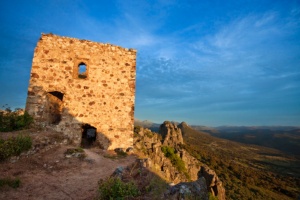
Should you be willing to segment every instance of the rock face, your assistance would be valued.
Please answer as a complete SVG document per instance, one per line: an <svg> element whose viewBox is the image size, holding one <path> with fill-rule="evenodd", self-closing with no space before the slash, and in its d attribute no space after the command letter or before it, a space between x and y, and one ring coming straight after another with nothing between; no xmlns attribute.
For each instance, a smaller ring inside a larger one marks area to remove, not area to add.
<svg viewBox="0 0 300 200"><path fill-rule="evenodd" d="M80 144L82 139L88 136L89 129L96 129L96 137L93 139L99 142L104 149L124 148L133 147L134 100L135 96L136 50L123 48L122 47L73 38L63 37L51 34L42 34L35 49L32 65L31 74L26 105L26 111L33 116L35 121L38 125L50 127L54 130L62 132L70 138L75 144Z"/></svg>
<svg viewBox="0 0 300 200"><path fill-rule="evenodd" d="M160 127L159 134L153 133L148 129L140 128L134 138L134 146L137 151L144 153L142 154L148 158L143 159L144 166L153 169L162 175L168 180L178 185L165 194L171 199L175 199L181 195L191 192L201 199L208 199L207 195L207 191L212 193L213 196L217 196L219 200L225 200L225 190L223 187L221 182L214 171L210 169L187 152L181 148L181 144L183 144L183 138L180 129L173 123L166 121ZM179 172L177 168L172 163L169 158L167 158L161 150L162 146L168 146L174 148L176 153L185 164L186 173ZM202 189L199 192L199 188L206 189L206 196ZM188 181L195 181L191 183L179 183L182 182L186 182ZM203 185L203 181L205 181L205 187ZM186 176L188 173L189 177Z"/></svg>
<svg viewBox="0 0 300 200"><path fill-rule="evenodd" d="M225 190L222 185L222 183L219 179L215 172L206 166L203 166L199 172L199 177L204 177L206 181L207 187L210 191L208 192L211 192L213 196L217 196L219 200L220 199L225 199Z"/></svg>
<svg viewBox="0 0 300 200"><path fill-rule="evenodd" d="M166 199L174 200L183 199L191 199L208 200L208 193L206 183L206 181L204 177L200 177L199 179L193 182L183 182L176 185L170 188L165 194Z"/></svg>
<svg viewBox="0 0 300 200"><path fill-rule="evenodd" d="M183 144L183 139L181 131L176 125L167 121L165 121L160 127L159 134L162 135L163 141L163 145L166 146L171 146L175 147L180 144Z"/></svg>

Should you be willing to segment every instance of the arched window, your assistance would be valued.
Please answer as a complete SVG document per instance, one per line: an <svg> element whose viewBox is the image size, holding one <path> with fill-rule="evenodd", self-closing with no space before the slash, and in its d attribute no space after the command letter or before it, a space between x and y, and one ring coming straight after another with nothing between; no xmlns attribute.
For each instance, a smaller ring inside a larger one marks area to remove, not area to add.
<svg viewBox="0 0 300 200"><path fill-rule="evenodd" d="M87 67L85 63L81 62L80 64L79 62L78 69L78 78L83 79L87 78Z"/></svg>

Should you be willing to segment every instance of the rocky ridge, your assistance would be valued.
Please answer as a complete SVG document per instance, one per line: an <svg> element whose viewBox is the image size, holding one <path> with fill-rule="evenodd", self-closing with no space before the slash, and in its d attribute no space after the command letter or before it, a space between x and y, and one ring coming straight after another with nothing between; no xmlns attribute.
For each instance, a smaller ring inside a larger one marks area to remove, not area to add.
<svg viewBox="0 0 300 200"><path fill-rule="evenodd" d="M214 171L204 164L200 162L181 147L184 142L183 141L181 130L177 125L167 121L165 121L160 127L159 134L151 132L150 130L139 127L135 129L134 145L136 150L142 154L145 157L144 162L145 166L156 171L169 181L177 185L172 187L166 192L166 196L171 199L175 199L181 197L192 194L197 196L201 199L208 199L208 191L212 196L216 196L220 200L225 200L225 190L220 180ZM184 162L185 170L179 170L170 159L166 157L161 148L166 146L174 149L174 153Z"/></svg>

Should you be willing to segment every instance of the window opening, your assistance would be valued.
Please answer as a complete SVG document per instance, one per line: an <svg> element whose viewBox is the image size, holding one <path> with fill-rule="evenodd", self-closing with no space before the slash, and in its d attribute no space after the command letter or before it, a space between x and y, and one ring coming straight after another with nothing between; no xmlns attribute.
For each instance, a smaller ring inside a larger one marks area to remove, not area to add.
<svg viewBox="0 0 300 200"><path fill-rule="evenodd" d="M88 148L90 147L95 143L97 135L97 129L89 124L85 124L83 125L82 126L82 137L81 146L84 148Z"/></svg>
<svg viewBox="0 0 300 200"><path fill-rule="evenodd" d="M87 67L85 63L81 62L78 66L78 78L83 79L87 78Z"/></svg>
<svg viewBox="0 0 300 200"><path fill-rule="evenodd" d="M60 92L56 91L52 91L54 92L48 92L51 94L56 97L62 101L63 99L64 94Z"/></svg>

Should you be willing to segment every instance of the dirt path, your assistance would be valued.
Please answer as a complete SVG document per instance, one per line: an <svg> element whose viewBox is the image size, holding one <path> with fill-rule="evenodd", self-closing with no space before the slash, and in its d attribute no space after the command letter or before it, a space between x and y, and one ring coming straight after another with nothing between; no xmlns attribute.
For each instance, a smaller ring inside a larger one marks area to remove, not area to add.
<svg viewBox="0 0 300 200"><path fill-rule="evenodd" d="M0 178L9 177L19 177L21 181L21 186L16 189L6 187L0 190L0 199L31 199L35 200L42 199L94 199L96 196L98 181L111 175L118 166L126 166L134 162L135 158L134 156L128 156L124 158L114 160L104 157L104 152L98 149L84 149L87 156L85 159L80 159L75 157L67 158L63 155L68 147L63 145L59 145L51 149L42 153L37 153L27 158L25 156L13 164L9 161L0 164Z"/></svg>

